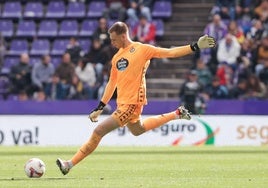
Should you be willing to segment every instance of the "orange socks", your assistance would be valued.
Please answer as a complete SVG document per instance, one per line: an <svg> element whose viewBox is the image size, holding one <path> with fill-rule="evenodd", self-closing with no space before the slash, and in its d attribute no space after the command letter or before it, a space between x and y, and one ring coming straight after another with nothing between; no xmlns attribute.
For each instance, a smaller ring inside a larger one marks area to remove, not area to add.
<svg viewBox="0 0 268 188"><path fill-rule="evenodd" d="M91 153L95 150L99 143L102 137L97 134L94 131L91 137L88 141L88 142L83 145L72 158L71 161L73 166L80 162L82 160Z"/></svg>
<svg viewBox="0 0 268 188"><path fill-rule="evenodd" d="M177 116L175 112L172 112L168 113L160 115L154 116L147 118L143 121L143 127L144 127L146 131L156 128L172 120L176 119Z"/></svg>

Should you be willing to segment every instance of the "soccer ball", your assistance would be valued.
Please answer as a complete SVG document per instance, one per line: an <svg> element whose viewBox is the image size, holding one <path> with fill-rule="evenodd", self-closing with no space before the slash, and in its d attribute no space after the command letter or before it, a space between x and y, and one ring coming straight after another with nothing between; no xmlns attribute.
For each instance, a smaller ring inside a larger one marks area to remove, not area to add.
<svg viewBox="0 0 268 188"><path fill-rule="evenodd" d="M41 159L37 158L33 158L29 159L26 163L24 167L24 170L26 174L29 178L40 178L45 172L45 164Z"/></svg>

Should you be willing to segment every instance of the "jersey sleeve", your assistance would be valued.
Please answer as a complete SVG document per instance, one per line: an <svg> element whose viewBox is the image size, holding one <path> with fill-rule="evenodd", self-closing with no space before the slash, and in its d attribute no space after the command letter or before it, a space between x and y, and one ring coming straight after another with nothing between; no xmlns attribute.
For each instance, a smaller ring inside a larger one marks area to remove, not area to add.
<svg viewBox="0 0 268 188"><path fill-rule="evenodd" d="M105 88L105 90L101 100L103 103L107 104L110 100L116 88L117 72L115 70L114 64L113 64L111 69L110 74L109 80Z"/></svg>
<svg viewBox="0 0 268 188"><path fill-rule="evenodd" d="M144 44L143 48L144 48L145 53L144 53L147 60L151 59L152 58L170 58L181 57L192 53L193 52L190 46L191 45L187 45L178 47L170 48L166 48L156 47L148 44Z"/></svg>

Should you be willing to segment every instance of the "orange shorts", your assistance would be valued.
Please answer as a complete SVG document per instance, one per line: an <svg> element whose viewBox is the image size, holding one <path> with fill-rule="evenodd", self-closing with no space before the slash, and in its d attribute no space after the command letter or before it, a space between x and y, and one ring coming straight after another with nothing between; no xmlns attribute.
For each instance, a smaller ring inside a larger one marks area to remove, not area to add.
<svg viewBox="0 0 268 188"><path fill-rule="evenodd" d="M121 127L125 125L130 122L131 123L136 123L139 119L140 121L140 116L143 110L143 105L133 104L122 104L118 105L116 110L112 113L112 116Z"/></svg>

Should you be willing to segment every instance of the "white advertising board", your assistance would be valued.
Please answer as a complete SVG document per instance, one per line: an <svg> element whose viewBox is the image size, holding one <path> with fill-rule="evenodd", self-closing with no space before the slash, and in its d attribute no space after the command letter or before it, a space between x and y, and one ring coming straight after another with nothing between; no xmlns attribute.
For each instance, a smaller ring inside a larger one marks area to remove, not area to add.
<svg viewBox="0 0 268 188"><path fill-rule="evenodd" d="M268 144L268 116L203 116L199 118L194 118L190 121L184 120L173 120L162 126L136 137L131 134L126 127L115 130L104 137L100 144L107 146L154 146L165 146L174 145L178 146L195 145L235 146L240 145L245 145L259 146ZM91 123L86 115L29 115L25 116L19 115L0 115L0 145L25 145L56 146L81 145L87 140L98 123ZM100 122L108 116L102 115L99 120ZM142 119L149 117L144 115Z"/></svg>

